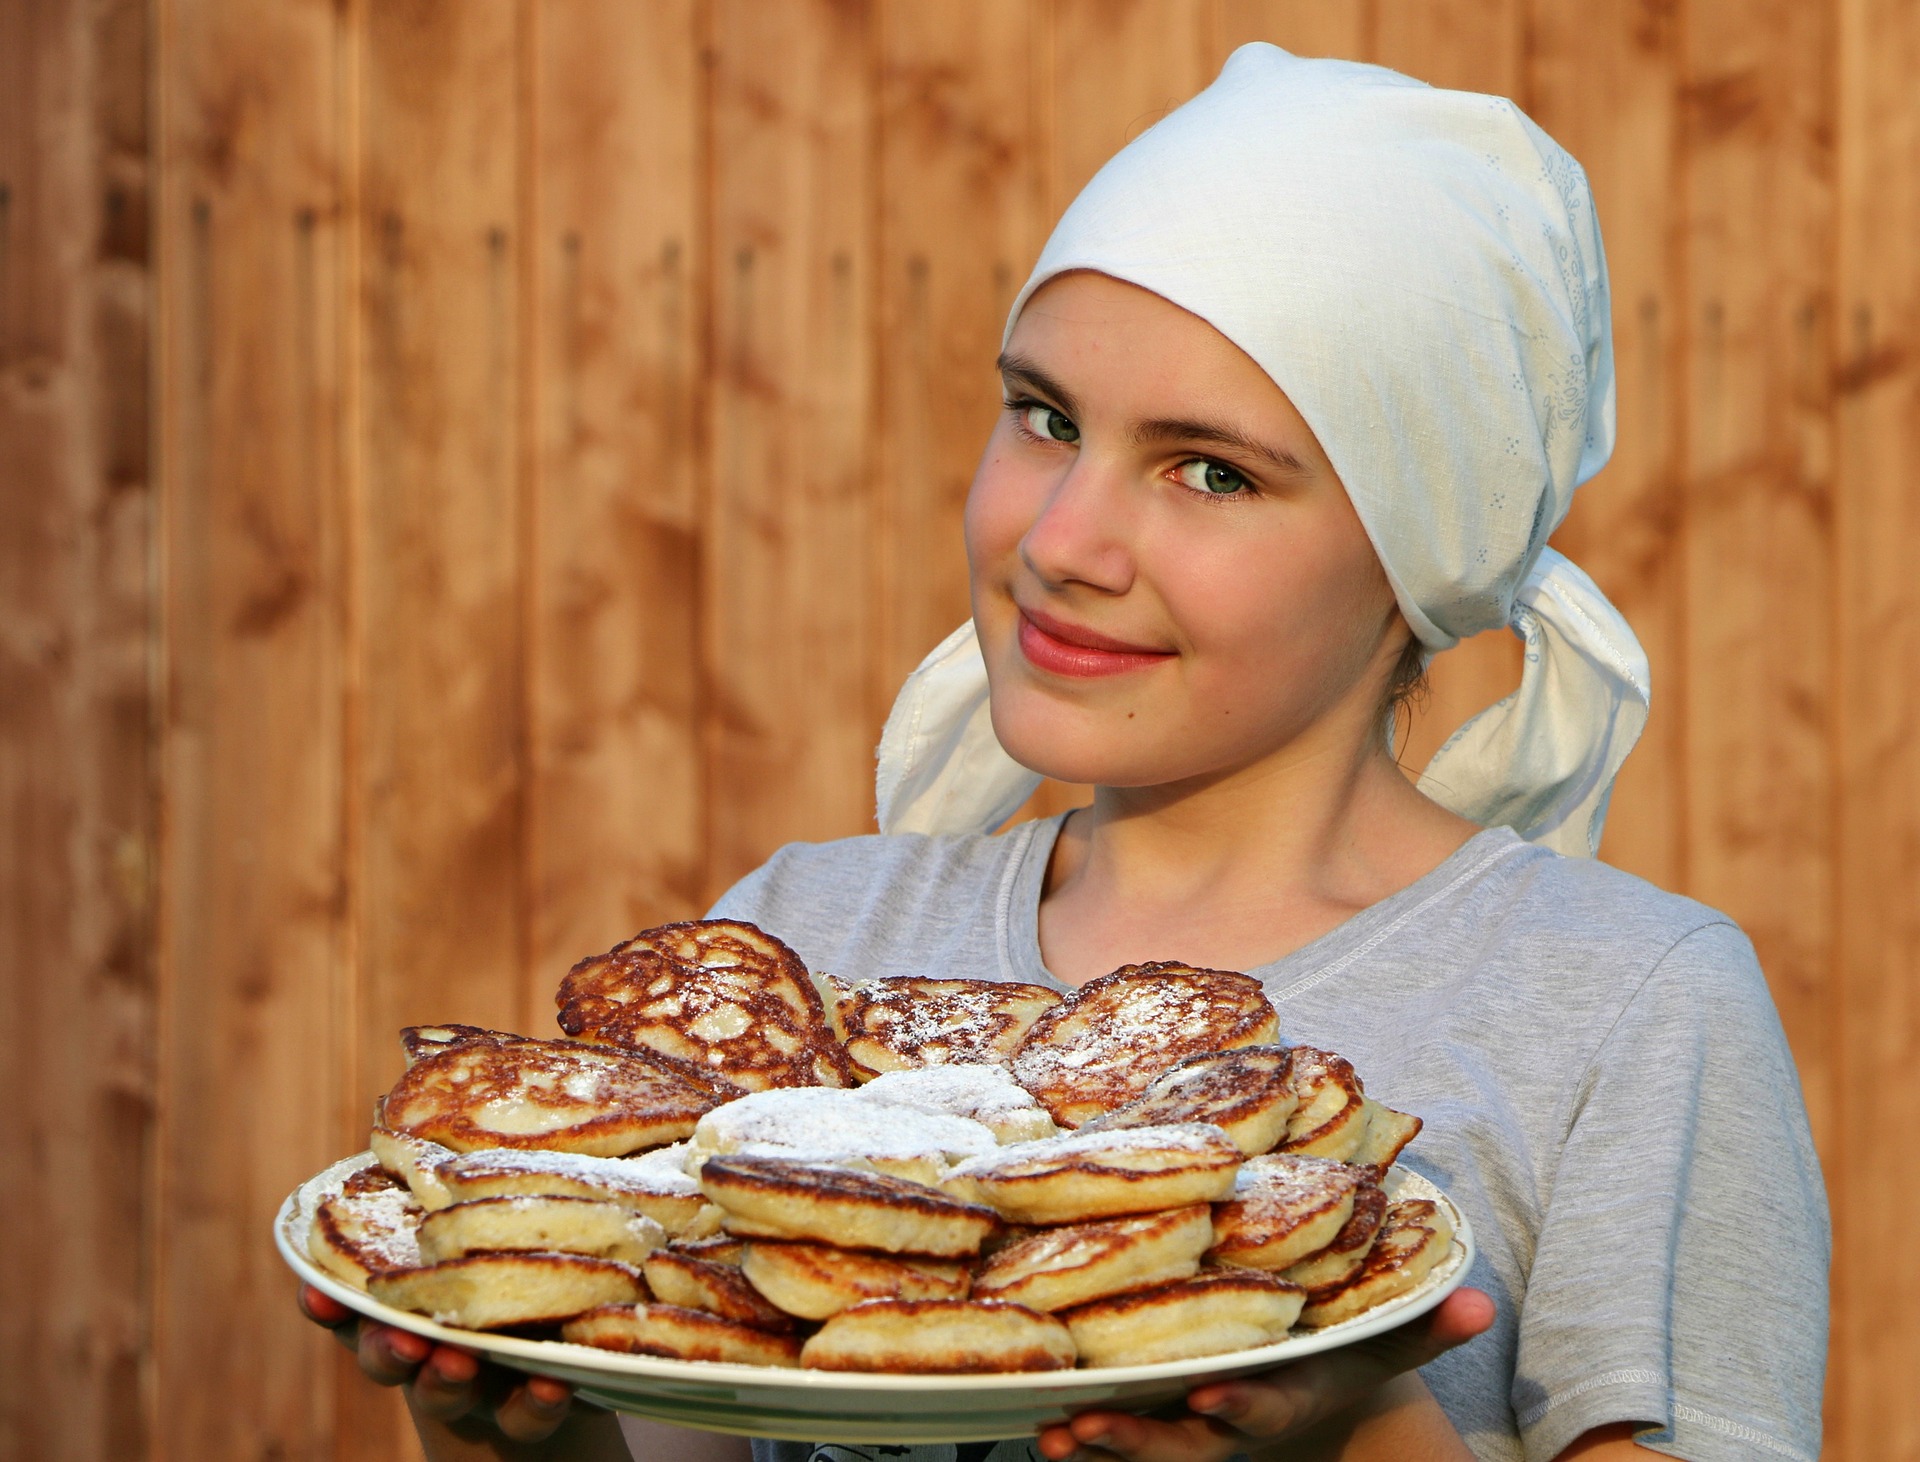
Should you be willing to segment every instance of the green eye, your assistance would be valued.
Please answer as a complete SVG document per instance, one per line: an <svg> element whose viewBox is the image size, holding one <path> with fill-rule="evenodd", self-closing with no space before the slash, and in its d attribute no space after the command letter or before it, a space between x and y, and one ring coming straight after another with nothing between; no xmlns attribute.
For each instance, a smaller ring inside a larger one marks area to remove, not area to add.
<svg viewBox="0 0 1920 1462"><path fill-rule="evenodd" d="M1181 465L1177 470L1178 479L1189 488L1216 496L1234 495L1249 490L1251 486L1244 477L1233 469L1222 464L1204 459L1194 459Z"/></svg>
<svg viewBox="0 0 1920 1462"><path fill-rule="evenodd" d="M1025 424L1037 436L1065 443L1076 443L1080 438L1079 427L1068 417L1051 407L1035 404L1024 408Z"/></svg>

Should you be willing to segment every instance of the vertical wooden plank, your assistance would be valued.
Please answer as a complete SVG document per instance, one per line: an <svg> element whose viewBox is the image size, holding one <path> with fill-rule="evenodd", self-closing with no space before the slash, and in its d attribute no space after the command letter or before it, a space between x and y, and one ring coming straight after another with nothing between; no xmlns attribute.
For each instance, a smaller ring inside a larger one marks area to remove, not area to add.
<svg viewBox="0 0 1920 1462"><path fill-rule="evenodd" d="M1692 10L1683 28L1686 270L1689 288L1685 534L1687 892L1731 913L1753 937L1794 1048L1819 1141L1832 1138L1835 1055L1831 1043L1834 869L1831 771L1833 607L1829 333L1833 159L1830 11L1785 0Z"/></svg>
<svg viewBox="0 0 1920 1462"><path fill-rule="evenodd" d="M1920 1462L1920 1402L1908 1380L1910 1357L1920 1353L1920 1263L1890 1204L1882 1158L1920 1124L1920 737L1920 572L1914 564L1920 528L1920 271L1913 246L1920 217L1920 12L1899 0L1843 0L1838 6L1838 185L1836 531L1838 849L1833 1058L1844 1077L1830 1094L1835 1114L1824 1155L1835 1212L1835 1341L1828 1418L1829 1455L1839 1462Z"/></svg>
<svg viewBox="0 0 1920 1462"><path fill-rule="evenodd" d="M716 0L712 7L712 334L715 357L708 422L711 478L706 495L703 655L709 699L709 890L718 893L784 842L856 833L871 828L873 751L883 714L875 603L876 495L873 480L873 112L871 7L853 0L798 0L773 7L744 0Z"/></svg>
<svg viewBox="0 0 1920 1462"><path fill-rule="evenodd" d="M1031 53L1035 14L1027 0L996 0L960 8L889 0L880 19L878 421L877 469L882 507L883 674L888 692L970 612L961 515L975 468L1001 406L995 365L1005 313L1043 241L1046 224L1034 206L1037 157L1028 75L1005 58Z"/></svg>
<svg viewBox="0 0 1920 1462"><path fill-rule="evenodd" d="M160 1399L156 1450L167 1457L320 1459L332 1456L332 1345L294 1310L288 1276L266 1238L275 1207L293 1185L343 1149L342 1075L352 1043L338 1016L350 970L342 783L345 664L339 427L345 263L339 82L346 36L335 5L212 3L159 7L160 470L164 502L165 672L161 1063L154 1394Z"/></svg>
<svg viewBox="0 0 1920 1462"><path fill-rule="evenodd" d="M145 1240L153 1095L154 975L150 902L153 827L149 672L151 491L148 467L147 15L141 5L58 3L0 8L0 631L0 1061L15 1101L0 1134L0 1295L0 1456L78 1462L147 1455L143 1360L151 1318Z"/></svg>
<svg viewBox="0 0 1920 1462"><path fill-rule="evenodd" d="M533 891L532 1030L547 1030L553 1016L542 1000L570 963L650 924L698 914L702 896L702 762L699 711L701 261L702 71L694 0L636 6L624 0L571 0L542 8L538 47L536 240L539 457L533 561L531 887Z"/></svg>
<svg viewBox="0 0 1920 1462"><path fill-rule="evenodd" d="M366 283L361 303L364 493L359 509L362 727L359 935L363 968L360 1094L369 1101L400 1073L397 1027L431 1019L515 1029L531 1018L520 978L527 930L521 861L524 756L520 435L520 268L516 11L510 0L443 5L426 0L387 0L367 7L361 132Z"/></svg>
<svg viewBox="0 0 1920 1462"><path fill-rule="evenodd" d="M1673 11L1626 0L1531 0L1524 88L1534 118L1584 165L1596 199L1612 285L1618 432L1612 463L1576 496L1574 510L1553 541L1595 578L1631 623L1650 656L1655 692L1650 723L1615 788L1602 851L1607 860L1671 889L1684 880L1682 513L1678 480L1681 283L1676 248L1678 40Z"/></svg>
<svg viewBox="0 0 1920 1462"><path fill-rule="evenodd" d="M1240 45L1256 41L1270 42L1298 55L1363 60L1371 56L1376 7L1373 0L1340 0L1340 4L1317 0L1214 0L1213 51L1216 68Z"/></svg>
<svg viewBox="0 0 1920 1462"><path fill-rule="evenodd" d="M1205 0L1051 0L1036 57L1040 58L1046 150L1043 184L1048 228L1097 169L1125 144L1212 80L1218 59L1212 54L1211 10Z"/></svg>

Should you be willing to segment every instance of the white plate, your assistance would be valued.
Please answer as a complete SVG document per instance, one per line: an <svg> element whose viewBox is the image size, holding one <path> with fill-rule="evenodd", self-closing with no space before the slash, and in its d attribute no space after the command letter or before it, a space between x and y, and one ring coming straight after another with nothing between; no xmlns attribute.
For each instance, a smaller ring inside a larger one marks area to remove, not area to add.
<svg viewBox="0 0 1920 1462"><path fill-rule="evenodd" d="M1040 1373L934 1376L832 1372L660 1359L547 1341L455 1329L375 1301L315 1266L308 1253L307 1236L315 1206L372 1156L366 1152L335 1164L289 1195L275 1221L279 1251L302 1280L362 1314L426 1337L473 1349L507 1366L571 1382L582 1396L606 1408L689 1427L756 1437L823 1442L899 1444L998 1440L1030 1435L1039 1427L1093 1407L1142 1411L1177 1400L1203 1381L1239 1376L1374 1336L1424 1314L1463 1282L1476 1253L1468 1220L1444 1193L1417 1174L1395 1167L1385 1181L1390 1196L1434 1198L1451 1215L1456 1235L1451 1253L1417 1288L1350 1321L1260 1348L1159 1364Z"/></svg>

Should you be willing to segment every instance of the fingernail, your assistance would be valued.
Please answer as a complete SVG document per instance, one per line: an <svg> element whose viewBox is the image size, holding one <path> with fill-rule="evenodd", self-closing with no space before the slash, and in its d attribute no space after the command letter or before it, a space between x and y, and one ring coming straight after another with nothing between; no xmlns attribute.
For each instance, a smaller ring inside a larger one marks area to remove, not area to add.
<svg viewBox="0 0 1920 1462"><path fill-rule="evenodd" d="M569 1400L569 1394L565 1388L553 1382L536 1379L528 1383L526 1390L527 1403L534 1409L551 1414L564 1409Z"/></svg>
<svg viewBox="0 0 1920 1462"><path fill-rule="evenodd" d="M443 1350L435 1356L434 1368L445 1380L455 1383L463 1383L472 1379L478 1373L478 1363L473 1357L459 1351Z"/></svg>
<svg viewBox="0 0 1920 1462"><path fill-rule="evenodd" d="M391 1351L404 1360L415 1362L425 1359L431 1347L430 1343L424 1338L409 1332L396 1330L390 1333L387 1338L388 1347Z"/></svg>

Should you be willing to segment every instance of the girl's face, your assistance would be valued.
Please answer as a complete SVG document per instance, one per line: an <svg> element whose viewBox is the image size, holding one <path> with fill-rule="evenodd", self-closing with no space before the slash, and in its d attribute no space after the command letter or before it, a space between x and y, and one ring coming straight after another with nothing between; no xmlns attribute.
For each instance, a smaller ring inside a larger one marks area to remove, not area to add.
<svg viewBox="0 0 1920 1462"><path fill-rule="evenodd" d="M1381 696L1406 635L1382 568L1334 469L1289 399L1251 359L1205 322L1144 289L1080 271L1052 279L1026 304L1001 362L1008 401L973 481L965 516L974 615L990 678L994 731L1016 761L1061 780L1121 787L1157 786L1231 772L1292 748L1307 755L1378 735Z"/></svg>

